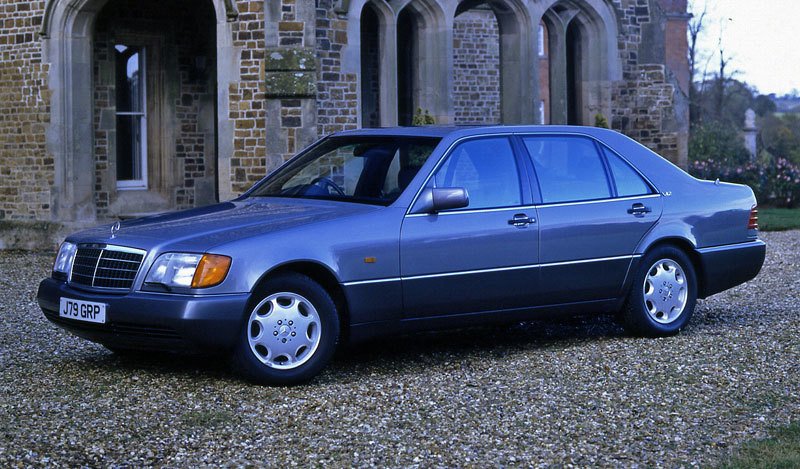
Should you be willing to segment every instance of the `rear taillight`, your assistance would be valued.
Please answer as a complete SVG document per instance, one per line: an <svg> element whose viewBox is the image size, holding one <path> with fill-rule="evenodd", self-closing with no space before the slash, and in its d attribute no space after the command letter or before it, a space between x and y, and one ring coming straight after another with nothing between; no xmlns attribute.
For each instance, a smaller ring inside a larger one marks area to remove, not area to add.
<svg viewBox="0 0 800 469"><path fill-rule="evenodd" d="M750 230L758 230L759 226L758 225L758 210L755 204L751 209L747 227L749 231Z"/></svg>

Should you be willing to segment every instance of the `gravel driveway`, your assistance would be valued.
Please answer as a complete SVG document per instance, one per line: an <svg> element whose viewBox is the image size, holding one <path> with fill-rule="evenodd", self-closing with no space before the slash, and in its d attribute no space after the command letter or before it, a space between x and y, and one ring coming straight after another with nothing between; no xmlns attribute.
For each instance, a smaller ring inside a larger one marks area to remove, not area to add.
<svg viewBox="0 0 800 469"><path fill-rule="evenodd" d="M764 436L766 429L800 419L800 232L764 233L768 246L767 264L756 281L700 302L689 329L677 337L654 340L627 337L610 318L579 318L563 321L539 321L511 327L417 335L359 347L339 354L327 371L310 385L288 389L251 386L230 375L223 360L158 356L121 359L99 346L74 338L46 321L35 303L35 288L51 267L52 255L0 252L1 284L5 292L0 325L0 465L158 465L239 464L481 466L488 465L671 466L715 463L743 441Z"/></svg>

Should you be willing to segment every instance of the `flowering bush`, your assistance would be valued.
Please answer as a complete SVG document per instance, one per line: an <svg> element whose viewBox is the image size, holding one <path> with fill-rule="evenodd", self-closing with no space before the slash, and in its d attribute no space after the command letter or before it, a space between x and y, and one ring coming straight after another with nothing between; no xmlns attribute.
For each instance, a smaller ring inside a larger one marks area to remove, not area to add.
<svg viewBox="0 0 800 469"><path fill-rule="evenodd" d="M753 189L760 204L767 205L792 208L800 204L800 167L782 157L768 163L760 162L752 162L741 165L732 166L713 159L698 160L691 163L689 171L693 176L703 179L714 180L718 178L722 181L749 185Z"/></svg>

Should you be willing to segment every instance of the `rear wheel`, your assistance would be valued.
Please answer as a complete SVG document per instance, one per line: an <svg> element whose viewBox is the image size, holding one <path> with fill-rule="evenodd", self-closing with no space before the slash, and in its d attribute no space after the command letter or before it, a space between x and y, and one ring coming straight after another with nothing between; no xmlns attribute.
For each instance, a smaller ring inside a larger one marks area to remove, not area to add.
<svg viewBox="0 0 800 469"><path fill-rule="evenodd" d="M629 332L639 335L652 336L666 336L676 334L687 325L693 313L697 297L697 279L692 263L686 254L678 248L670 246L664 246L655 249L644 256L636 273L623 314L624 323Z"/></svg>
<svg viewBox="0 0 800 469"><path fill-rule="evenodd" d="M319 373L330 360L336 347L340 327L335 304L328 293L318 284L306 276L293 273L285 273L268 280L251 302L233 357L234 367L247 378L260 384L287 385L308 381Z"/></svg>

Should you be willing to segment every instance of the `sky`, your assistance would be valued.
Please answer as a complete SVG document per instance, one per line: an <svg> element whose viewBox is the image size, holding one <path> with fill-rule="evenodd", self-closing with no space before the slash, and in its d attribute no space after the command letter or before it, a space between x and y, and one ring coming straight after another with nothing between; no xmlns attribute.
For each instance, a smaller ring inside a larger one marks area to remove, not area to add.
<svg viewBox="0 0 800 469"><path fill-rule="evenodd" d="M700 72L705 66L705 59L711 58L708 64L708 70L711 74L718 68L719 62L717 50L720 38L726 55L731 58L729 69L739 72L734 78L754 86L763 94L775 93L781 95L800 89L800 0L690 0L690 10L697 17L706 7L707 13L704 22L706 30L699 41L704 60L700 64Z"/></svg>

